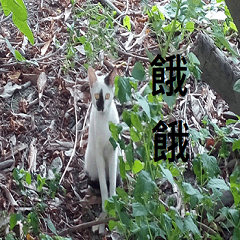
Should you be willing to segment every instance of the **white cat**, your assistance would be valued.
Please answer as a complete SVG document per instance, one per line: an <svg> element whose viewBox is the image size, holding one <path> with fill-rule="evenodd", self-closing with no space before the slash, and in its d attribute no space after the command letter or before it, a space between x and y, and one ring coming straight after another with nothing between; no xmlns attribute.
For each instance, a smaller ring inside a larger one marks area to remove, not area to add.
<svg viewBox="0 0 240 240"><path fill-rule="evenodd" d="M88 69L88 74L90 86L90 90L92 99L92 107L90 117L90 122L88 142L85 157L85 171L93 183L99 180L102 202L102 209L105 213L104 201L116 193L116 184L118 172L118 147L114 150L112 145L109 140L111 133L109 129L109 120L115 124L119 123L118 113L113 99L114 95L114 81L117 71L115 67L108 75L102 76L97 76L94 70L90 66ZM107 187L109 182L109 188Z"/></svg>

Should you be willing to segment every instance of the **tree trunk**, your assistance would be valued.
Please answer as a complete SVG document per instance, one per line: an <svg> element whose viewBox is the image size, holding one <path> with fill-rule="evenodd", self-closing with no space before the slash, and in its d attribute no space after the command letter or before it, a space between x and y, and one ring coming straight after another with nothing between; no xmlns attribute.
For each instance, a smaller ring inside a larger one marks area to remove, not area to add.
<svg viewBox="0 0 240 240"><path fill-rule="evenodd" d="M231 65L229 61L226 57L223 52L218 49L215 45L213 40L205 33L200 33L197 38L191 50L198 58L200 62L200 68L202 71L202 80L211 86L215 91L219 93L222 98L228 103L231 111L240 116L240 93L233 90L233 86L236 81L240 78L240 71L236 68L232 62Z"/></svg>

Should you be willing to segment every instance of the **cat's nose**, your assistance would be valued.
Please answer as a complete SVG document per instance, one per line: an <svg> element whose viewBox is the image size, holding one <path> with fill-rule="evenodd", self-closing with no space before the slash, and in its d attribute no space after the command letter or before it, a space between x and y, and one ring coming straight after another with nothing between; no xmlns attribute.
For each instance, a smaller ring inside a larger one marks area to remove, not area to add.
<svg viewBox="0 0 240 240"><path fill-rule="evenodd" d="M102 113L104 109L103 106L97 106L97 110L100 111L102 111Z"/></svg>

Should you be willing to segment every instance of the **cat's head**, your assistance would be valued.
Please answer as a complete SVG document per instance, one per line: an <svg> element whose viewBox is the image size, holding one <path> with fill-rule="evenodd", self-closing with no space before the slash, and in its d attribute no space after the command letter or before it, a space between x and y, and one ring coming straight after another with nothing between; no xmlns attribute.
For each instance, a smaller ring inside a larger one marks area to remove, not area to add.
<svg viewBox="0 0 240 240"><path fill-rule="evenodd" d="M97 110L104 114L105 113L110 109L114 95L114 89L115 91L114 84L114 80L117 73L117 71L116 67L113 68L111 72L107 75L103 76L97 76L94 69L90 67L88 69L88 76L90 85L90 89L92 100L93 105L95 106Z"/></svg>

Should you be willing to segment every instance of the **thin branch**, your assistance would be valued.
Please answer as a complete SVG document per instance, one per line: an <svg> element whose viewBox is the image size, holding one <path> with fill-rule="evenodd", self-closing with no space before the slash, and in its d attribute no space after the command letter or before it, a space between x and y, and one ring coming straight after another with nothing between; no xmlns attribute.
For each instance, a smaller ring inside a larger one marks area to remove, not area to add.
<svg viewBox="0 0 240 240"><path fill-rule="evenodd" d="M62 180L63 179L66 172L72 160L74 155L75 155L76 148L78 139L78 130L76 126L75 137L75 141L73 150L71 154L71 156L67 165L62 176L61 177L60 181L59 182L60 185ZM75 113L75 117L76 125L78 121L77 120L77 113L76 98L76 83L75 81L74 96L74 103Z"/></svg>
<svg viewBox="0 0 240 240"><path fill-rule="evenodd" d="M119 53L124 55L136 58L145 62L149 62L149 59L145 57L143 57L136 55L126 52L123 51L119 49L117 49Z"/></svg>
<svg viewBox="0 0 240 240"><path fill-rule="evenodd" d="M119 219L113 218L108 218L104 219L95 221L87 222L88 223L83 223L79 225L64 230L59 233L60 236L65 236L67 234L80 230L88 228L96 225L100 225L100 224L109 222L111 220L115 220L115 221Z"/></svg>

